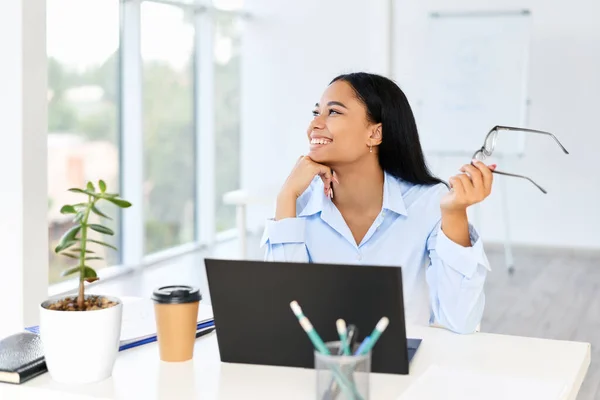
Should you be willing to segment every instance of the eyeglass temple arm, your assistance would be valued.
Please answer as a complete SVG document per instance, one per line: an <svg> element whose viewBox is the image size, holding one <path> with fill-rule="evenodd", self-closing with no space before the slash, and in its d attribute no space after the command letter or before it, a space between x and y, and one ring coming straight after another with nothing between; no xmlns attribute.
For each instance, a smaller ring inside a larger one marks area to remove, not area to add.
<svg viewBox="0 0 600 400"><path fill-rule="evenodd" d="M530 178L522 175L514 174L495 170L491 172L501 175L502 175L520 178L525 179L529 181L545 194L547 194L547 191L535 182Z"/></svg>
<svg viewBox="0 0 600 400"><path fill-rule="evenodd" d="M499 130L521 131L526 132L535 133L547 135L552 137L554 140L561 148L565 154L569 154L569 153L555 135L549 132L531 129L505 126L495 126L495 127L491 129L488 135L492 133L493 131L498 130Z"/></svg>

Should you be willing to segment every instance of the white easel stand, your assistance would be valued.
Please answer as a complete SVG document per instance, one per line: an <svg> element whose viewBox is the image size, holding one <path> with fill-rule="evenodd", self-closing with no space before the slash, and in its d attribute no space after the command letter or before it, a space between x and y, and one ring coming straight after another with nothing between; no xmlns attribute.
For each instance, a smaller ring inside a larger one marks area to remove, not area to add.
<svg viewBox="0 0 600 400"><path fill-rule="evenodd" d="M500 179L501 185L501 191L502 211L504 222L504 242L505 264L509 274L511 275L515 272L514 263L514 259L512 249L512 245L510 227L510 215L509 211L510 209L508 199L508 193L507 180L505 176ZM504 160L504 157L499 157L499 160ZM505 165L505 163L500 163L501 165Z"/></svg>

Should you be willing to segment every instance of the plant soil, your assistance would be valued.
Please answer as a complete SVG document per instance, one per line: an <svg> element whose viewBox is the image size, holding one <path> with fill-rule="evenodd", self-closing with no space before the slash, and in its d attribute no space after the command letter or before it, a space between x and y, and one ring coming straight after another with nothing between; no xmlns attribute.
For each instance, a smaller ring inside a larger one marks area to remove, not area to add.
<svg viewBox="0 0 600 400"><path fill-rule="evenodd" d="M77 302L77 297L67 297L51 304L46 308L50 310L65 311L88 311L99 310L109 308L116 305L117 303L106 298L101 296L86 296L82 309L79 308Z"/></svg>

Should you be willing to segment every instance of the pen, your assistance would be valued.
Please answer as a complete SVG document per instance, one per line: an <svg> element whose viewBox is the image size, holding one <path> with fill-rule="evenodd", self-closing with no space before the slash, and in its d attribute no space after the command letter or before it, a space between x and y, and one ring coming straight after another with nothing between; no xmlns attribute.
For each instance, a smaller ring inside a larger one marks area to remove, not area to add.
<svg viewBox="0 0 600 400"><path fill-rule="evenodd" d="M215 327L211 327L213 328L205 329L207 330L198 331L195 336L197 338L204 336L214 331L215 329Z"/></svg>
<svg viewBox="0 0 600 400"><path fill-rule="evenodd" d="M343 348L343 354L346 355L351 355L348 342L347 333L347 329L345 321L342 319L338 319L336 322L337 329L340 339L340 347Z"/></svg>
<svg viewBox="0 0 600 400"><path fill-rule="evenodd" d="M327 355L332 355L306 316L303 316L299 321L301 326L307 334L316 349L321 353ZM362 396L360 396L352 382L349 382L347 378L334 366L333 368L333 372L337 379L340 380L341 385L348 393L349 391L350 398L355 398L362 399Z"/></svg>
<svg viewBox="0 0 600 400"><path fill-rule="evenodd" d="M369 342L367 343L358 355L363 355L369 352L374 346L383 332L384 332L387 327L389 323L389 319L386 317L382 317L371 334Z"/></svg>
<svg viewBox="0 0 600 400"><path fill-rule="evenodd" d="M323 341L314 328L306 316L304 316L300 307L294 300L290 305L297 317L301 326L308 336L316 350L325 355L331 355L330 351L327 348ZM345 391L349 392L350 398L357 398L361 400L362 398L353 383L348 381L346 377L334 366L333 373L340 382ZM300 317L297 315L303 315Z"/></svg>
<svg viewBox="0 0 600 400"><path fill-rule="evenodd" d="M355 351L354 355L360 355L369 343L370 341L370 336L367 336L363 341L356 351Z"/></svg>
<svg viewBox="0 0 600 400"><path fill-rule="evenodd" d="M357 327L355 325L351 324L347 326L347 339L349 347L351 352L355 347L357 341L358 331Z"/></svg>
<svg viewBox="0 0 600 400"><path fill-rule="evenodd" d="M354 345L357 339L358 331L357 327L352 324L347 326L347 342L350 349L349 350L354 348ZM323 395L323 400L334 399L336 398L339 391L339 387L336 383L335 379L332 378L329 388ZM344 346L340 346L338 351L338 355L342 355ZM350 376L349 379L354 384L353 376Z"/></svg>

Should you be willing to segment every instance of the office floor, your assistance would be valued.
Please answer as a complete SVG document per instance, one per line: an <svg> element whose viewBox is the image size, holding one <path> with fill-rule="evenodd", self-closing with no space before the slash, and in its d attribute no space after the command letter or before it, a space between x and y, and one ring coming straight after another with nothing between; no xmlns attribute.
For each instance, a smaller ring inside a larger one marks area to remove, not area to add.
<svg viewBox="0 0 600 400"><path fill-rule="evenodd" d="M481 330L487 332L544 338L590 342L592 346L592 362L577 400L592 400L600 397L600 252L582 252L567 250L515 248L516 273L510 277L503 266L503 253L495 249L487 250L493 269L486 286L486 307ZM149 296L154 287L165 284L184 283L197 285L201 288L205 301L210 302L203 264L204 257L225 258L237 253L237 244L233 241L218 245L212 249L193 253L149 267L143 270L96 285L91 291L134 296ZM249 248L257 250L249 252L249 258L257 259L263 257L257 246L257 238L249 238Z"/></svg>

